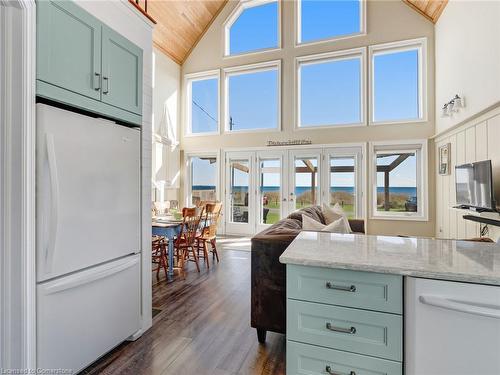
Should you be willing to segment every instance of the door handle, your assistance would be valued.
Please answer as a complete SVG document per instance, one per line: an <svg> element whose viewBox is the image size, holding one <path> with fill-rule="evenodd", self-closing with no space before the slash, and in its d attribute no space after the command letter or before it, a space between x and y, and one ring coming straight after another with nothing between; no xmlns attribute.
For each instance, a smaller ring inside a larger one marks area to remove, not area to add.
<svg viewBox="0 0 500 375"><path fill-rule="evenodd" d="M103 94L108 94L110 90L109 87L110 89L109 82L109 78L104 76L103 77ZM105 84L105 89L104 86L104 82Z"/></svg>
<svg viewBox="0 0 500 375"><path fill-rule="evenodd" d="M325 372L330 375L355 375L357 374L353 371L348 372L350 373L342 373L333 371L331 367L327 365L325 368Z"/></svg>
<svg viewBox="0 0 500 375"><path fill-rule="evenodd" d="M93 84L94 90L99 91L101 89L100 80L100 73L95 72L94 75Z"/></svg>
<svg viewBox="0 0 500 375"><path fill-rule="evenodd" d="M49 226L49 232L46 250L46 256L45 260L46 268L45 272L51 272L54 254L55 250L58 225L59 201L59 184L57 170L56 158L54 140L54 136L51 134L46 134L46 144L49 170L51 194L51 204Z"/></svg>
<svg viewBox="0 0 500 375"><path fill-rule="evenodd" d="M331 289L336 290L350 292L356 292L356 286L354 285L347 286L341 285L337 285L333 284L330 282L326 282L325 286L326 286L327 289Z"/></svg>
<svg viewBox="0 0 500 375"><path fill-rule="evenodd" d="M434 296L430 295L420 295L419 298L420 303L455 311L493 318L500 319L500 306L495 305L483 306L476 304L472 302L462 301L450 299L443 297Z"/></svg>
<svg viewBox="0 0 500 375"><path fill-rule="evenodd" d="M327 329L331 331L350 334L355 334L356 332L356 328L354 327L345 328L333 326L331 323L327 322L326 325L326 329Z"/></svg>

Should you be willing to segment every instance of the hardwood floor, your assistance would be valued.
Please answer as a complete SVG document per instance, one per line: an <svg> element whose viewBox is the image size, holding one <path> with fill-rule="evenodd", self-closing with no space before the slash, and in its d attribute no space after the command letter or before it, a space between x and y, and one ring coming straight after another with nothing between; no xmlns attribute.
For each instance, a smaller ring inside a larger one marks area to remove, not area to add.
<svg viewBox="0 0 500 375"><path fill-rule="evenodd" d="M194 265L190 264L185 276L177 275L173 281L167 283L162 275L159 281L153 274L153 308L160 310L153 318L153 327L136 341L122 344L83 372L85 374L155 374L168 375L180 374L184 375L285 374L285 336L268 332L266 345L258 344L255 330L250 327L250 252L223 249L220 250L221 262L210 267L208 271L203 265L200 275L196 271Z"/></svg>

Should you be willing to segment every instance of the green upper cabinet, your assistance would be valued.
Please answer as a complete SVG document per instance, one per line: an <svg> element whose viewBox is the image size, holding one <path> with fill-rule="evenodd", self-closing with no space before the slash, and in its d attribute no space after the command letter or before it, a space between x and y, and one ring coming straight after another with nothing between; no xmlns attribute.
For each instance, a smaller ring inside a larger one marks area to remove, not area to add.
<svg viewBox="0 0 500 375"><path fill-rule="evenodd" d="M109 117L138 125L142 123L142 96L143 50L108 27L96 18L71 1L37 1L37 95L52 100Z"/></svg>
<svg viewBox="0 0 500 375"><path fill-rule="evenodd" d="M106 103L140 114L142 111L142 68L143 54L142 50L119 34L107 27L103 25L102 34L102 100Z"/></svg>
<svg viewBox="0 0 500 375"><path fill-rule="evenodd" d="M57 2L41 1L37 3L38 14L37 45L37 79L65 89L97 100L101 99L100 85L101 63L101 32L102 26L100 22L72 2L66 1Z"/></svg>

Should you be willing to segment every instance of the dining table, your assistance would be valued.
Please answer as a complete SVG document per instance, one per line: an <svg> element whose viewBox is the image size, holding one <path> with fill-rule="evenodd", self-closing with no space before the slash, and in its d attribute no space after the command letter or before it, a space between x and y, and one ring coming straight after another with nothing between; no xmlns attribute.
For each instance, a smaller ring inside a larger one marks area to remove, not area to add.
<svg viewBox="0 0 500 375"><path fill-rule="evenodd" d="M174 243L175 239L179 234L181 230L182 224L182 220L177 220L172 217L163 217L159 218L153 218L152 223L152 235L164 236L168 241L168 277L173 277L174 273Z"/></svg>

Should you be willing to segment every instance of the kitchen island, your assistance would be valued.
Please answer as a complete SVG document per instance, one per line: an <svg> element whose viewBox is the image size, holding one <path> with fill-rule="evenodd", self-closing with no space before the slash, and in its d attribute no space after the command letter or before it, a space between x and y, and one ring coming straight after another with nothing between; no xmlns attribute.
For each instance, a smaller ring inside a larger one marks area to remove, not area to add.
<svg viewBox="0 0 500 375"><path fill-rule="evenodd" d="M302 232L290 245L279 259L287 266L287 374L410 374L465 374L471 371L476 374L500 373L500 258L500 247L496 244L461 241L314 232Z"/></svg>

